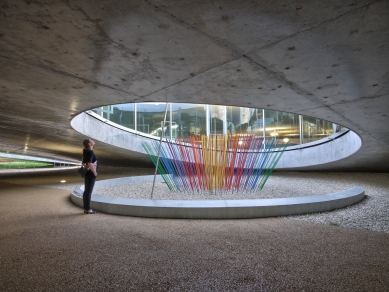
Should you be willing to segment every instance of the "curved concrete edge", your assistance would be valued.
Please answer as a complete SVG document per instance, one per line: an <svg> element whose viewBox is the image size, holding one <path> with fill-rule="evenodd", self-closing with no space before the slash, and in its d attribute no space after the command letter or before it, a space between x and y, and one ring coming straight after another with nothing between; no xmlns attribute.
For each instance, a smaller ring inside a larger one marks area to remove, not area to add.
<svg viewBox="0 0 389 292"><path fill-rule="evenodd" d="M354 132L350 130L338 138L335 138L336 134L327 138L320 140L314 142L318 143L322 141L327 141L316 145L312 142L313 146L304 148L305 144L288 147L286 151L283 154L275 169L281 170L287 168L297 168L318 165L337 161L350 156L358 151L362 145L362 139Z"/></svg>
<svg viewBox="0 0 389 292"><path fill-rule="evenodd" d="M288 147L280 159L275 169L284 169L306 167L329 163L343 159L357 152L362 147L362 140L356 133L350 130L344 130L329 137L309 143ZM125 128L107 120L92 112L84 112L74 117L71 121L71 125L76 131L100 141L122 148L141 153L147 154L141 143L152 141L154 138L144 136L134 131Z"/></svg>
<svg viewBox="0 0 389 292"><path fill-rule="evenodd" d="M358 186L340 192L313 196L284 198L266 199L240 200L160 200L140 199L120 198L104 196L93 194L91 204L92 209L102 212L112 214L141 217L160 218L201 219L230 219L249 218L272 217L330 211L352 205L364 199L365 195L364 189ZM83 188L80 187L73 190L71 197L72 202L83 208L83 203L82 198ZM139 181L139 179L149 180L151 176L137 177L125 178L128 180L118 179L108 180L99 182L106 186L112 185L116 180L116 183L126 181Z"/></svg>

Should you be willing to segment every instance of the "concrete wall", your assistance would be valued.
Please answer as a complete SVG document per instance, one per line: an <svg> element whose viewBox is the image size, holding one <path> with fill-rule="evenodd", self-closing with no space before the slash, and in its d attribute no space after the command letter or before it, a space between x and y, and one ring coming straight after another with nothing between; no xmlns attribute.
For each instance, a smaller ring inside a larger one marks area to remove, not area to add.
<svg viewBox="0 0 389 292"><path fill-rule="evenodd" d="M276 169L289 168L295 168L323 164L342 159L347 157L353 154L359 150L362 144L360 137L354 132L350 130L344 130L327 138L326 138L310 143L304 144L297 146L288 147L287 152L286 150L278 163Z"/></svg>

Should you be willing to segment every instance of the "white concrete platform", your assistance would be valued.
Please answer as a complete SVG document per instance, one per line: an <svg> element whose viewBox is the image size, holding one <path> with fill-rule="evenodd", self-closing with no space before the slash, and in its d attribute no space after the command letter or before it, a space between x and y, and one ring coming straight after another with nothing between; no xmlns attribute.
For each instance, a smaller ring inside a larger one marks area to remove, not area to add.
<svg viewBox="0 0 389 292"><path fill-rule="evenodd" d="M355 185L353 188L335 193L320 195L301 197L266 199L240 200L159 200L122 198L103 196L97 194L93 194L91 204L92 209L105 213L130 216L158 218L203 219L229 219L248 218L271 217L321 212L334 210L352 205L364 199L365 195L364 189ZM96 182L95 188L132 183L130 182L153 181L153 175L148 176L142 176L111 179ZM71 195L72 202L81 207L83 207L82 197L84 186L80 186L74 190ZM161 177L157 175L157 181L162 181Z"/></svg>

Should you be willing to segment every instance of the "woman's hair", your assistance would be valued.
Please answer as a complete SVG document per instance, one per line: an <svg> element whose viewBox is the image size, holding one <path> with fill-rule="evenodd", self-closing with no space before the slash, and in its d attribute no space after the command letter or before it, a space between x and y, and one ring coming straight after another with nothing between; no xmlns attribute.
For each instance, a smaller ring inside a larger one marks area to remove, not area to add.
<svg viewBox="0 0 389 292"><path fill-rule="evenodd" d="M90 141L90 139L85 139L83 142L83 146L86 148L88 148L88 145Z"/></svg>

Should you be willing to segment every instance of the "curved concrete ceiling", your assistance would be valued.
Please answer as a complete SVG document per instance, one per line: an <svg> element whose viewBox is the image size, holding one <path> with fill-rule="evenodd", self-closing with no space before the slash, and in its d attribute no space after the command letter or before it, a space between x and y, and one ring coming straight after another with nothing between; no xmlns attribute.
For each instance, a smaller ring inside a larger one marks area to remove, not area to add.
<svg viewBox="0 0 389 292"><path fill-rule="evenodd" d="M312 116L334 122L350 128L362 138L362 148L355 154L341 161L302 169L304 170L389 171L389 132L388 128L389 90L389 1L335 1L304 0L299 2L277 1L242 1L136 0L132 1L42 0L0 0L0 150L33 155L80 160L83 136L70 127L70 120L79 113L98 106L117 103L159 101L221 104L272 109ZM146 158L101 142L95 146L102 165L150 165Z"/></svg>

